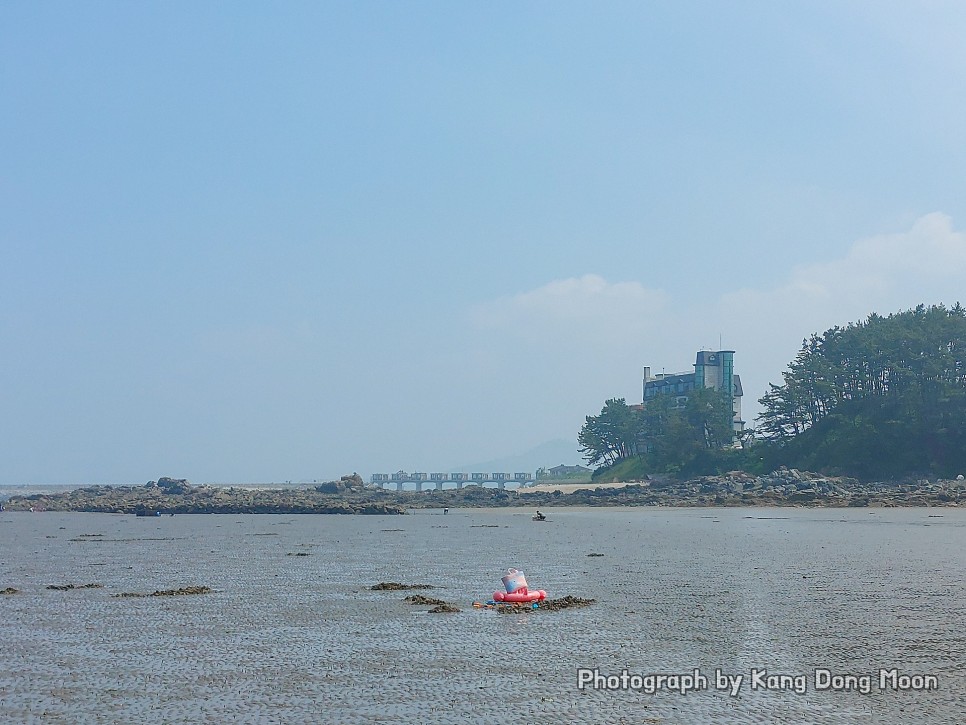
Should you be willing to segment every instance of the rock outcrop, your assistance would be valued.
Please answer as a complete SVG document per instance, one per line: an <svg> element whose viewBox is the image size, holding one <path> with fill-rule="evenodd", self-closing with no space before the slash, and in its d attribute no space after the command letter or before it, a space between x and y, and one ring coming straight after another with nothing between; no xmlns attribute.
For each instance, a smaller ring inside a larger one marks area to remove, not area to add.
<svg viewBox="0 0 966 725"><path fill-rule="evenodd" d="M352 473L354 474L342 476L339 481L329 481L316 486L315 490L321 493L338 494L355 491L360 492L366 489L364 481L357 473Z"/></svg>
<svg viewBox="0 0 966 725"><path fill-rule="evenodd" d="M158 488L168 494L185 494L192 492L192 485L185 479L174 479L166 477L160 477L156 484Z"/></svg>

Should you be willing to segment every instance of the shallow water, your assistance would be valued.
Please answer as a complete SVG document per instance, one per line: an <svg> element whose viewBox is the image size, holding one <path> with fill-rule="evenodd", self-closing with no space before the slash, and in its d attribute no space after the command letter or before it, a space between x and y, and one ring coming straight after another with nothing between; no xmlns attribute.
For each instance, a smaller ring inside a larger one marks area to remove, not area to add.
<svg viewBox="0 0 966 725"><path fill-rule="evenodd" d="M568 509L550 510L551 523L532 523L529 512L509 509L422 511L403 517L341 516L187 516L148 518L104 514L0 513L0 589L13 586L22 592L0 597L0 722L94 723L163 722L488 722L511 717L517 722L740 723L960 723L966 708L966 512L955 509ZM488 598L509 565L524 570L532 588L598 599L590 608L512 616L471 608L471 601ZM602 675L692 672L697 667L709 680L709 690L682 693L577 689L577 667L598 668ZM897 667L901 673L936 675L938 691L879 690L876 676L870 693L815 690L814 669L859 676ZM379 581L427 582L441 588L425 593L458 604L462 613L433 615L401 601L407 592L367 590ZM751 668L806 678L807 691L752 689ZM181 588L204 584L217 590L208 595L119 599L111 594ZM746 677L736 698L715 689L715 670ZM92 582L104 587L52 592L46 585Z"/></svg>

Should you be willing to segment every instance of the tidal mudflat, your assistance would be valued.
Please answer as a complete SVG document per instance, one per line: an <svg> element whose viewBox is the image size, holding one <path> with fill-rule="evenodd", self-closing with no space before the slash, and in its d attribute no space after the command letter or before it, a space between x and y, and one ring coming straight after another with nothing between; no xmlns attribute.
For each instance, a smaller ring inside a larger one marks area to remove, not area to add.
<svg viewBox="0 0 966 725"><path fill-rule="evenodd" d="M793 723L961 722L966 701L966 511L956 509L743 509L549 509L550 523L532 523L530 509L420 510L409 516L211 515L136 518L126 515L0 512L0 590L17 590L0 595L0 722L90 723L169 722L462 722ZM588 607L510 617L470 605L494 592L506 567L522 569L533 589L598 600ZM380 581L429 583L428 595L456 604L462 612L434 614L403 600L409 592L370 590ZM693 675L696 668L708 687L681 693L686 677L659 679L650 675ZM207 586L193 595L118 597L123 593L177 592ZM743 677L739 686L716 689L718 677ZM609 689L624 682L638 689Z"/></svg>

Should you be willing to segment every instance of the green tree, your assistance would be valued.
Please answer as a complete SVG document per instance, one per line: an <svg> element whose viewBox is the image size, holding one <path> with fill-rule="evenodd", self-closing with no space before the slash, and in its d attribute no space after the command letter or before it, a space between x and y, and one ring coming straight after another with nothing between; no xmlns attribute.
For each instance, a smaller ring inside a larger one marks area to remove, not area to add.
<svg viewBox="0 0 966 725"><path fill-rule="evenodd" d="M924 305L884 317L874 313L862 322L836 327L808 338L783 376L783 385L772 385L760 401L764 409L758 429L770 442L769 457L775 462L866 477L892 477L915 472L947 475L966 470L966 310L958 304L951 308Z"/></svg>
<svg viewBox="0 0 966 725"><path fill-rule="evenodd" d="M645 406L628 407L623 399L608 399L599 416L587 416L578 438L581 452L590 464L607 468L632 457L638 457L644 470L686 474L714 472L722 466L727 457L721 450L729 447L733 439L733 414L732 401L726 393L709 389L701 389L690 392L686 404L679 405L677 396L661 395L649 400Z"/></svg>
<svg viewBox="0 0 966 725"><path fill-rule="evenodd" d="M690 392L685 405L677 405L677 397L661 395L649 400L645 408L645 419L648 423L645 439L649 449L648 456L654 470L686 474L711 472L717 468L721 450L733 442L733 412L732 401L726 392L709 389L698 389Z"/></svg>
<svg viewBox="0 0 966 725"><path fill-rule="evenodd" d="M642 433L640 412L629 407L623 398L607 399L599 416L587 416L578 436L579 449L590 465L602 464L609 465L640 452Z"/></svg>

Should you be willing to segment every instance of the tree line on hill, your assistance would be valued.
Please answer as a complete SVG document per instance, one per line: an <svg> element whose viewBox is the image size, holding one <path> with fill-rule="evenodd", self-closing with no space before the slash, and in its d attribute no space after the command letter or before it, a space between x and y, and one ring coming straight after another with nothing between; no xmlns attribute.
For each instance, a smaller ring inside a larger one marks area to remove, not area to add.
<svg viewBox="0 0 966 725"><path fill-rule="evenodd" d="M950 477L966 472L966 310L958 303L949 309L942 305L924 306L884 316L873 313L864 321L833 328L805 339L801 349L782 376L782 384L770 384L760 402L763 408L756 428L734 441L728 419L732 401L723 393L709 389L692 391L682 407L673 396L657 396L642 406L628 406L623 399L608 399L598 416L587 416L578 436L581 451L589 464L598 466L596 477L638 478L647 473L667 473L685 476L743 470L756 474L784 466L868 479L893 478L919 474Z"/></svg>

